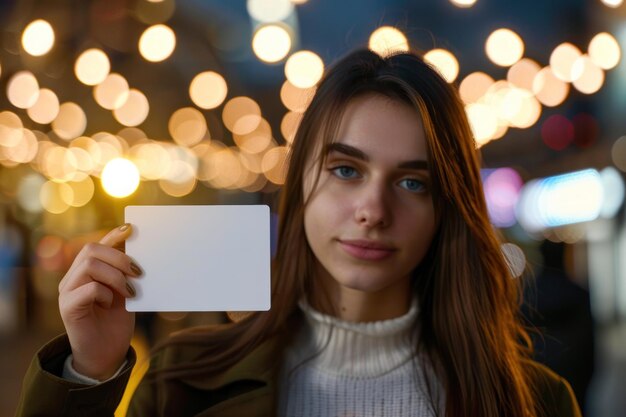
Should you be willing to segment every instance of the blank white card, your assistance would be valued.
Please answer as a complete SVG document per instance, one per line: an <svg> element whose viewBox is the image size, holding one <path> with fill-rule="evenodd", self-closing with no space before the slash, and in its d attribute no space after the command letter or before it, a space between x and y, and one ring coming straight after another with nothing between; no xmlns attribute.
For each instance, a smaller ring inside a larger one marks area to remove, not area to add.
<svg viewBox="0 0 626 417"><path fill-rule="evenodd" d="M270 226L269 207L265 205L215 206L126 206L125 211L125 221L132 224L133 231L125 246L127 252L145 272L139 279L130 278L137 291L136 297L126 299L127 311L265 311L270 309Z"/></svg>

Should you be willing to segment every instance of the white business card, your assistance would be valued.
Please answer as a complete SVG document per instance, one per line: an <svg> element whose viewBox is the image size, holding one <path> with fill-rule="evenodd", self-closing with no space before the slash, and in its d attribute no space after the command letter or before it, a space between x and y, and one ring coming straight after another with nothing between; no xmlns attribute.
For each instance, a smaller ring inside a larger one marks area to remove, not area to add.
<svg viewBox="0 0 626 417"><path fill-rule="evenodd" d="M126 299L126 309L131 311L265 311L270 309L270 209L267 205L178 206L126 206L125 211L125 221L132 224L133 231L125 246L126 253L135 260L144 272L142 276L132 281L137 293L136 297Z"/></svg>

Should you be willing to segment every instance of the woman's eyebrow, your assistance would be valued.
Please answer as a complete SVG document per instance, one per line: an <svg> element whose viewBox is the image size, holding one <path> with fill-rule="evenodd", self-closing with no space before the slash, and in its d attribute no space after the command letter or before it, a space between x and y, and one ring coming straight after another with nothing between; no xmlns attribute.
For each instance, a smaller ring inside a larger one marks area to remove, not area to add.
<svg viewBox="0 0 626 417"><path fill-rule="evenodd" d="M334 142L326 145L325 155L335 152L341 153L367 162L370 160L369 156L361 150L355 147L346 144ZM405 169L424 170L428 170L428 162L425 160L412 160L410 161L406 161L398 164L398 168Z"/></svg>

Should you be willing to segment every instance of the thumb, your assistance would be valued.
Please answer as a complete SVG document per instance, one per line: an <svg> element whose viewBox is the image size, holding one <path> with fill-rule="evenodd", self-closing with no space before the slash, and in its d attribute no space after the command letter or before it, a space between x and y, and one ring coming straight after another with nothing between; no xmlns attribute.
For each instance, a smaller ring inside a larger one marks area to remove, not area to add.
<svg viewBox="0 0 626 417"><path fill-rule="evenodd" d="M113 247L118 246L124 242L132 233L132 224L128 223L123 224L123 225L112 230L99 241L99 243L108 246Z"/></svg>

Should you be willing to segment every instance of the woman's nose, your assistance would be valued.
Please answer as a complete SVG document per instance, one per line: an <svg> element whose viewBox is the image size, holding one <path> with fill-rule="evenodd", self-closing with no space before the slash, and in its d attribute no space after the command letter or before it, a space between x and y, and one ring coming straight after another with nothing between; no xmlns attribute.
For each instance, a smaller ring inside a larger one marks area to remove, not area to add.
<svg viewBox="0 0 626 417"><path fill-rule="evenodd" d="M357 197L355 209L355 220L359 225L370 228L375 227L387 227L391 222L391 211L389 205L390 202L384 185L372 183L363 185L359 196Z"/></svg>

